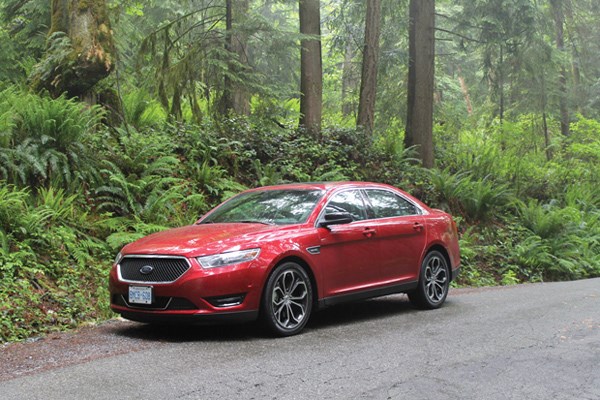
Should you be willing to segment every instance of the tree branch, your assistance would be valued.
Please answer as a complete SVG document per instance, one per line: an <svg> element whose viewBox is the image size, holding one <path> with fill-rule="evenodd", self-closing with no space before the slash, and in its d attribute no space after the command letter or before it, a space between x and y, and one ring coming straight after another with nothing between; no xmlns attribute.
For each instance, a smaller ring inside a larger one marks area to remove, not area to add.
<svg viewBox="0 0 600 400"><path fill-rule="evenodd" d="M457 36L464 39L468 41L479 43L487 43L476 39L474 39L466 36L459 33L448 30L442 28L436 27L435 30L447 33L453 35Z"/></svg>

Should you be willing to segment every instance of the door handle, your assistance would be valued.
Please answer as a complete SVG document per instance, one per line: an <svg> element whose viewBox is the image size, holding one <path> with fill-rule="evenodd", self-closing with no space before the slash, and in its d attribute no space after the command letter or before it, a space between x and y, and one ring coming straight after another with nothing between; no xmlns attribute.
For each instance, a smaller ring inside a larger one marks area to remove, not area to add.
<svg viewBox="0 0 600 400"><path fill-rule="evenodd" d="M362 234L368 238L369 238L376 234L376 230L372 228L365 228Z"/></svg>
<svg viewBox="0 0 600 400"><path fill-rule="evenodd" d="M424 227L421 223L415 222L413 225L413 229L418 232L420 232L422 231Z"/></svg>

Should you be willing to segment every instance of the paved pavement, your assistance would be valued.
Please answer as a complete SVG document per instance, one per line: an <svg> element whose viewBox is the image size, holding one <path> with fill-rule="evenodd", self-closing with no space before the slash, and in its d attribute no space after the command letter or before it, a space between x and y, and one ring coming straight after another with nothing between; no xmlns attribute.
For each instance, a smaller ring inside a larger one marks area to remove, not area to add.
<svg viewBox="0 0 600 400"><path fill-rule="evenodd" d="M452 290L444 308L433 311L418 311L412 308L403 294L328 309L314 315L305 332L298 336L280 339L268 338L257 325L160 329L126 322L110 323L111 335L103 345L104 357L86 357L37 372L33 370L23 376L0 382L0 399L352 399L600 399L600 279L582 281L526 285L505 288ZM127 344L128 349L110 352L111 340Z"/></svg>

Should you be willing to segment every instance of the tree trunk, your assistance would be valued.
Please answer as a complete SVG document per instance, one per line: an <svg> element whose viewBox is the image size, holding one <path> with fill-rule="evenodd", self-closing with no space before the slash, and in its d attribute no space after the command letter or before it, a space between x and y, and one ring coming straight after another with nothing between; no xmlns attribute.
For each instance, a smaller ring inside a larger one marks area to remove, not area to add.
<svg viewBox="0 0 600 400"><path fill-rule="evenodd" d="M168 114L169 110L169 101L166 87L165 82L165 78L170 65L169 50L169 32L168 28L164 30L164 38L162 60L161 69L160 74L156 77L158 81L158 94L159 100L164 109Z"/></svg>
<svg viewBox="0 0 600 400"><path fill-rule="evenodd" d="M34 69L30 78L33 90L47 89L55 98L66 91L70 97L83 96L99 81L107 76L112 70L114 66L114 48L111 30L106 7L106 0L52 0L51 26L48 35L46 55Z"/></svg>
<svg viewBox="0 0 600 400"><path fill-rule="evenodd" d="M471 116L473 112L473 109L469 93L469 90L463 75L460 65L457 69L459 83L461 88L461 91L463 95L465 101L467 112L468 115Z"/></svg>
<svg viewBox="0 0 600 400"><path fill-rule="evenodd" d="M380 25L381 17L381 7L380 0L371 0L367 2L367 8L365 26L365 42L363 52L363 56L360 95L358 112L357 125L363 127L368 135L372 134L374 122L375 103L376 99L377 75L379 48Z"/></svg>
<svg viewBox="0 0 600 400"><path fill-rule="evenodd" d="M345 50L344 61L342 71L342 95L341 99L342 105L342 114L346 117L352 114L354 110L354 106L351 95L355 85L355 77L353 64L354 52L354 45L352 35L349 35Z"/></svg>
<svg viewBox="0 0 600 400"><path fill-rule="evenodd" d="M183 117L181 101L181 87L179 83L176 83L175 86L171 104L171 109L169 115L169 117L175 121L182 121Z"/></svg>
<svg viewBox="0 0 600 400"><path fill-rule="evenodd" d="M435 20L435 0L410 0L409 42L409 62L407 112L407 120L405 138L405 147L416 146L424 167L429 168L433 167L434 162L433 151L433 103L435 44L434 30Z"/></svg>
<svg viewBox="0 0 600 400"><path fill-rule="evenodd" d="M567 74L565 66L561 63L559 79L559 103L560 113L561 133L565 136L569 136L570 132L569 119L570 121L567 99ZM564 53L564 13L562 7L562 0L552 0L550 1L552 8L556 31L556 46L560 53Z"/></svg>
<svg viewBox="0 0 600 400"><path fill-rule="evenodd" d="M194 121L199 125L202 121L203 117L198 100L196 90L196 84L194 80L190 76L190 81L189 100Z"/></svg>
<svg viewBox="0 0 600 400"><path fill-rule="evenodd" d="M320 32L320 0L299 0L299 8L300 32L305 35L312 35L316 37L301 40L301 90L300 113L301 113L299 125L305 128L307 132L316 138L320 137L322 109L322 66Z"/></svg>
<svg viewBox="0 0 600 400"><path fill-rule="evenodd" d="M547 97L546 90L545 75L542 69L541 81L542 99L541 97L542 119L542 127L544 136L545 152L547 161L551 161L552 157L552 150L550 146L550 139L547 121L547 115L546 111L547 105Z"/></svg>
<svg viewBox="0 0 600 400"><path fill-rule="evenodd" d="M505 102L504 97L504 45L500 43L500 54L499 75L498 89L499 91L499 111L500 125L503 125L504 119ZM504 144L502 144L502 148L504 148ZM504 136L504 133L501 134Z"/></svg>
<svg viewBox="0 0 600 400"><path fill-rule="evenodd" d="M231 73L240 72L240 68L243 68L248 65L247 44L247 39L243 33L235 30L235 25L239 25L239 21L249 12L249 0L226 0L226 49L230 52L232 57L235 61L230 63L229 69ZM227 75L224 80L224 89L221 101L221 110L224 114L230 110L241 115L250 115L250 106L249 95L247 91L239 82L235 82Z"/></svg>
<svg viewBox="0 0 600 400"><path fill-rule="evenodd" d="M571 1L567 1L565 8L565 22L570 29L570 33L569 35L571 47L571 62L573 83L572 85L574 104L577 112L581 112L584 99L583 92L581 85L581 71L580 66L581 56L578 49L578 42L580 42L580 38L577 33L576 24L574 20L573 9L573 5Z"/></svg>

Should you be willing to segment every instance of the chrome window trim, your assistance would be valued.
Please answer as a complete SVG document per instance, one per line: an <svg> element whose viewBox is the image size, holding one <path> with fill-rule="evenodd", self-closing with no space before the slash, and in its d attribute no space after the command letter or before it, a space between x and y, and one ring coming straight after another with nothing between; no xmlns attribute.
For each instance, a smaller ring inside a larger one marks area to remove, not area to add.
<svg viewBox="0 0 600 400"><path fill-rule="evenodd" d="M144 286L150 285L171 284L176 282L184 276L191 269L192 265L187 257L180 256L160 255L138 254L129 254L123 256L117 265L117 273L119 281L126 283L130 283ZM121 262L126 258L146 258L151 259L155 258L166 259L182 259L187 263L188 267L178 278L172 281L154 282L137 281L127 280L122 277L121 272Z"/></svg>
<svg viewBox="0 0 600 400"><path fill-rule="evenodd" d="M417 210L417 214L390 217L374 218L369 218L368 214L366 219L359 221L353 221L352 223L356 222L371 221L382 220L394 218L412 217L422 215L426 215L429 213L425 209L401 193L386 187L371 186L361 187L351 187L334 190L320 212L315 222L315 227L319 228L319 223L332 197L342 192L350 190L358 190L364 203L366 213L367 207L371 206L369 202L368 194L365 192L368 190L377 190L386 191L400 197L414 206Z"/></svg>
<svg viewBox="0 0 600 400"><path fill-rule="evenodd" d="M361 189L364 190L364 193L365 198L368 202L369 198L368 195L367 190L376 190L389 192L403 199L416 208L417 212L416 214L402 215L389 217L373 218L369 218L369 220L379 220L393 218L412 217L422 215L426 215L427 211L417 204L410 199L405 196L401 193L387 188L373 187L367 187ZM369 201L369 205L371 205Z"/></svg>
<svg viewBox="0 0 600 400"><path fill-rule="evenodd" d="M335 189L331 194L322 208L319 213L315 222L314 226L318 228L319 227L319 223L324 214L326 209L332 198L338 194L348 191L357 191L359 195L362 200L365 214L365 219L357 221L354 221L349 224L356 222L361 222L369 220L367 212L367 206L366 199L362 191L363 188L359 187L348 187L346 188Z"/></svg>

